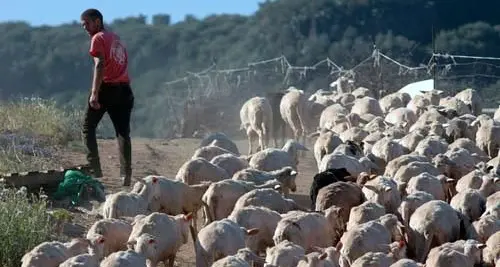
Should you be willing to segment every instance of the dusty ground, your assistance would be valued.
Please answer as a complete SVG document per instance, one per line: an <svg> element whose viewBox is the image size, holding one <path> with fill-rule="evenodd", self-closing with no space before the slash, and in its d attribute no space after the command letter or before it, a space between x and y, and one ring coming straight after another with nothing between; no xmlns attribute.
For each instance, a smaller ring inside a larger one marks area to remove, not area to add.
<svg viewBox="0 0 500 267"><path fill-rule="evenodd" d="M137 138L132 141L133 149L133 157L132 155L134 176L138 178L153 174L161 175L169 177L174 177L182 164L191 157L196 148L198 147L200 140L196 139L177 139L173 140L145 139ZM106 193L116 192L122 190L129 190L129 188L122 187L119 178L118 148L115 140L99 140L99 146L102 166L105 177L101 180L106 187ZM297 184L298 190L291 197L301 204L308 207L310 202L308 197L309 187L313 176L317 170L312 151L307 153L305 157L301 158L298 168L299 174L297 178ZM80 213L75 212L75 218L72 225L68 225L66 232L70 233L74 236L82 235L84 230L90 226L97 218ZM194 266L195 261L193 244L191 238L189 243L183 246L177 258L179 266ZM65 152L64 158L69 161L68 164L76 165L85 163L85 158L82 153L74 152ZM246 140L237 140L236 143L242 153L247 153L247 145ZM201 225L201 218L198 224Z"/></svg>

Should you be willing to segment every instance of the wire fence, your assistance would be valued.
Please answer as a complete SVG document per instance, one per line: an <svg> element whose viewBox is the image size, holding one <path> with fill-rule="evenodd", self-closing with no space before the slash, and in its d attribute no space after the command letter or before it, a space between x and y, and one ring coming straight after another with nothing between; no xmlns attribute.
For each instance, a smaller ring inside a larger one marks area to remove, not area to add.
<svg viewBox="0 0 500 267"><path fill-rule="evenodd" d="M365 87L385 95L396 91L409 83L429 79L434 79L435 88L446 91L450 96L466 88L479 89L485 102L485 106L492 108L498 106L497 102L500 98L496 93L496 89L500 89L500 58L433 53L427 62L418 66L412 66L392 58L375 47L371 54L354 66L347 68L328 57L310 66L295 66L284 56L248 63L246 67L227 69L219 69L217 65L213 64L201 72L190 72L184 77L163 83L167 91L167 104L173 113L166 119L172 123L182 128L187 124L193 124L185 130L183 136L190 136L195 129L204 128L211 130L222 130L230 132L239 129L239 109L245 100L251 97L285 89L292 86L302 89L307 93L311 93L319 89L327 89L331 83L341 76L351 76L355 82L355 87Z"/></svg>

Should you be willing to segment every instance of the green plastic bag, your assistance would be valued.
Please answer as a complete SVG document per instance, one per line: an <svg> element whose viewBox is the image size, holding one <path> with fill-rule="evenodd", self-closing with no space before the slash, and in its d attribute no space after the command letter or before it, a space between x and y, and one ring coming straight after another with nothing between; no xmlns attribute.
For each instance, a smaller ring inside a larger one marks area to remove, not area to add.
<svg viewBox="0 0 500 267"><path fill-rule="evenodd" d="M104 193L104 186L100 182L85 174L77 170L67 170L64 175L64 179L58 186L58 188L54 195L54 198L59 200L70 196L72 205L78 205L80 201L80 198L84 190L90 187L94 191L98 201L100 201L105 198Z"/></svg>

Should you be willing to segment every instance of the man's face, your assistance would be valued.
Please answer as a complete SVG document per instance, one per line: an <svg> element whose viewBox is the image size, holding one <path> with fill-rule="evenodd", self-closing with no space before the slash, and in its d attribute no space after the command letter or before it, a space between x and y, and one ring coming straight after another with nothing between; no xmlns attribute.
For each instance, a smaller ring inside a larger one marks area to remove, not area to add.
<svg viewBox="0 0 500 267"><path fill-rule="evenodd" d="M82 26L89 35L92 36L98 32L100 27L100 21L99 19L93 20L91 18L87 17L82 17L81 20L81 24Z"/></svg>

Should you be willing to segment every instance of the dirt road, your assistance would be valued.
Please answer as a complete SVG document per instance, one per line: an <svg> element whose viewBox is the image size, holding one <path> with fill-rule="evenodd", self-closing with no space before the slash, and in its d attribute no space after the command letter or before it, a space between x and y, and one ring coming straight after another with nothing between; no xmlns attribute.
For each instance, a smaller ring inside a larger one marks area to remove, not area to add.
<svg viewBox="0 0 500 267"><path fill-rule="evenodd" d="M191 157L196 148L198 147L200 140L196 139L182 139L168 140L136 138L132 140L133 152L133 171L135 177L141 178L147 175L162 175L168 177L174 177L182 164ZM121 186L119 175L118 148L115 140L99 140L99 148L104 177L102 181L106 187L106 194L128 189ZM308 196L309 188L313 175L318 171L311 150L300 161L298 168L299 174L297 178L297 192L291 196L302 205L310 206ZM194 266L194 250L192 240L182 247L180 252L177 258L178 266ZM64 158L74 165L85 163L85 158L84 154L75 152L65 152ZM75 214L75 223L88 228L94 221L80 214ZM241 153L247 153L247 145L246 140L235 140L236 143ZM197 225L201 225L201 221Z"/></svg>

